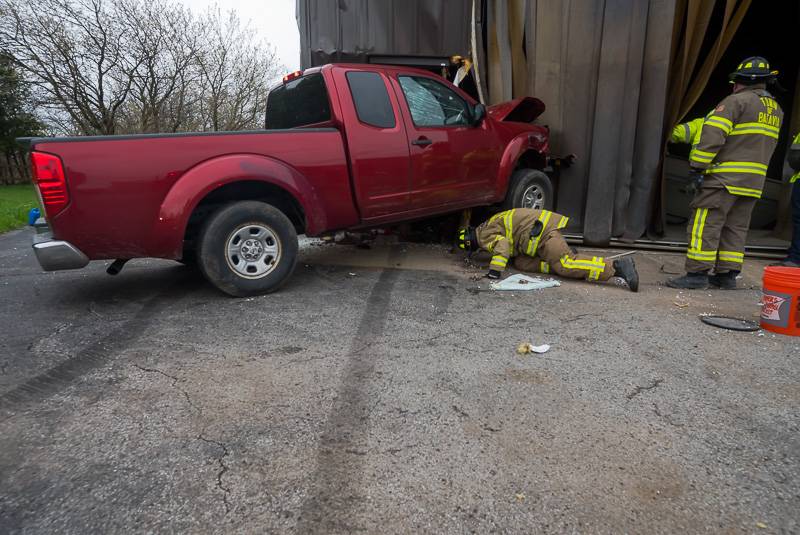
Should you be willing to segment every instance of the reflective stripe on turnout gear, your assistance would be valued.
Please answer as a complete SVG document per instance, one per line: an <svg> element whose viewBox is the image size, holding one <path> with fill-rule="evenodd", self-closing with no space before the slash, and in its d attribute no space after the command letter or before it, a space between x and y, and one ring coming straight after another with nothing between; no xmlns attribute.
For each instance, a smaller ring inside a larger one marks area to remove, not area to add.
<svg viewBox="0 0 800 535"><path fill-rule="evenodd" d="M690 161L694 162L703 163L711 163L716 155L716 153L703 151L693 148L690 154Z"/></svg>
<svg viewBox="0 0 800 535"><path fill-rule="evenodd" d="M515 210L511 209L506 212L504 217L505 236L508 242L509 248L513 255L514 248L513 231L513 217Z"/></svg>
<svg viewBox="0 0 800 535"><path fill-rule="evenodd" d="M500 236L496 236L492 242L486 245L486 249L490 252L493 252L494 247L498 240L504 239Z"/></svg>
<svg viewBox="0 0 800 535"><path fill-rule="evenodd" d="M778 140L780 129L781 128L767 124L748 122L750 123L737 123L729 135L747 135L751 134L760 135L765 135Z"/></svg>
<svg viewBox="0 0 800 535"><path fill-rule="evenodd" d="M560 260L560 264L567 269L585 270L590 272L587 280L592 280L597 281L605 269L606 264L603 258L593 257L592 260L573 260L567 255L563 255Z"/></svg>
<svg viewBox="0 0 800 535"><path fill-rule="evenodd" d="M704 171L705 174L714 175L735 174L752 175L761 177L765 177L767 173L768 165L757 162L733 161L727 161L714 164ZM763 189L733 185L726 182L732 178L728 178L720 181L729 193L733 195L743 196L757 198L761 198Z"/></svg>
<svg viewBox="0 0 800 535"><path fill-rule="evenodd" d="M757 198L761 198L762 190L751 188L740 187L734 186L724 185L726 189L730 194L735 195Z"/></svg>
<svg viewBox="0 0 800 535"><path fill-rule="evenodd" d="M700 261L716 261L717 251L705 251L702 249L703 237L703 233L709 209L707 208L698 208L695 212L695 216L692 229L691 240L687 253L687 257Z"/></svg>
<svg viewBox="0 0 800 535"><path fill-rule="evenodd" d="M705 120L704 125L713 126L722 130L726 136L729 134L733 128L733 123L729 119L715 115L713 115Z"/></svg>
<svg viewBox="0 0 800 535"><path fill-rule="evenodd" d="M692 135L690 125L686 123L683 124L678 126L681 126L683 131L683 136L682 141L686 143L690 143L692 140Z"/></svg>
<svg viewBox="0 0 800 535"><path fill-rule="evenodd" d="M713 165L706 170L706 174L717 173L742 173L753 174L761 176L766 176L768 165L756 162L725 161L727 162L720 162Z"/></svg>
<svg viewBox="0 0 800 535"><path fill-rule="evenodd" d="M546 262L541 260L540 265L540 272L543 273L550 273L550 265Z"/></svg>
<svg viewBox="0 0 800 535"><path fill-rule="evenodd" d="M501 255L496 255L491 258L490 266L499 268L500 271L504 270L507 264L508 260L507 258Z"/></svg>
<svg viewBox="0 0 800 535"><path fill-rule="evenodd" d="M740 252L730 251L718 251L718 257L720 262L724 262L743 263L744 259L744 253Z"/></svg>
<svg viewBox="0 0 800 535"><path fill-rule="evenodd" d="M529 240L525 253L529 256L535 256L537 250L542 237L544 235L551 217L553 213L544 209L540 215L538 219L542 222L543 227L539 235Z"/></svg>
<svg viewBox="0 0 800 535"><path fill-rule="evenodd" d="M708 213L708 208L700 208L695 211L695 217L692 229L692 240L689 249L692 250L700 250L702 245L702 233Z"/></svg>

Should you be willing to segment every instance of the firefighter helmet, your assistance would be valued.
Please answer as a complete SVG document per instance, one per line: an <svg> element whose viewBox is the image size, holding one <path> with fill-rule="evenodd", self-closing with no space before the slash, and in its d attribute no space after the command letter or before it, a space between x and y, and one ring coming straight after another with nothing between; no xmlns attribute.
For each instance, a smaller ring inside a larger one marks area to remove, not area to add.
<svg viewBox="0 0 800 535"><path fill-rule="evenodd" d="M475 230L475 227L469 227L463 228L459 231L457 243L460 249L468 251L476 251L479 247Z"/></svg>
<svg viewBox="0 0 800 535"><path fill-rule="evenodd" d="M768 62L765 58L756 56L747 58L740 63L735 71L729 75L729 79L733 82L748 83L758 83L773 78L778 74L778 70L772 71Z"/></svg>

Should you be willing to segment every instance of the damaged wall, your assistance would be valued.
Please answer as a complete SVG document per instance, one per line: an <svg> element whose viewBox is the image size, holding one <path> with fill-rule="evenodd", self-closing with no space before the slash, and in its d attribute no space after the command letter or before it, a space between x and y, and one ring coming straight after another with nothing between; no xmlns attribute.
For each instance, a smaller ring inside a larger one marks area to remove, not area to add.
<svg viewBox="0 0 800 535"><path fill-rule="evenodd" d="M650 210L652 189L659 173L673 20L675 15L675 0L605 0L583 1L541 0L487 0L488 35L506 36L508 42L498 43L488 38L488 58L491 68L506 75L489 83L490 101L495 102L519 95L520 87L514 80L526 75L525 92L544 100L548 109L539 121L551 128L551 146L556 153L574 153L579 156L576 165L564 171L559 185L557 210L573 217L573 230L583 230L587 243L606 245L612 236L638 239L645 231ZM512 59L520 45L511 36L518 33L509 22L514 13L524 13L524 70Z"/></svg>

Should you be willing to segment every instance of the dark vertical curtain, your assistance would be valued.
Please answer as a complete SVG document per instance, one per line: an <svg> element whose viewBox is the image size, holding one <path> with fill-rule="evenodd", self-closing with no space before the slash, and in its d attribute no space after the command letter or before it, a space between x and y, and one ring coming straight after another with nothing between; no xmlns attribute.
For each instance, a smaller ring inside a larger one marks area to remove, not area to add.
<svg viewBox="0 0 800 535"><path fill-rule="evenodd" d="M649 226L661 233L665 220L663 164L665 131L682 118L699 98L750 6L752 0L600 0L584 2L555 0L484 0L488 16L487 68L490 104L518 96L522 89L546 102L547 110L540 120L551 127L551 147L556 154L577 153L579 164L561 174L557 209L571 216L573 222L581 224L586 241L603 246L614 236L631 240L641 237ZM714 16L716 8L722 15L719 23Z"/></svg>

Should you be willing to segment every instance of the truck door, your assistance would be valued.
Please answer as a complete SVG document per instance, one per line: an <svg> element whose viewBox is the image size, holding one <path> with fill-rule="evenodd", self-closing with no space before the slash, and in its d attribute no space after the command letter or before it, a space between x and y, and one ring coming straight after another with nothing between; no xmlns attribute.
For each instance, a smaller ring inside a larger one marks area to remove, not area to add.
<svg viewBox="0 0 800 535"><path fill-rule="evenodd" d="M367 219L396 214L409 210L410 187L411 183L409 155L410 151L403 123L394 111L399 109L396 94L388 89L389 80L382 72L373 71L335 69L333 73L345 121L345 129L355 195L362 217Z"/></svg>
<svg viewBox="0 0 800 535"><path fill-rule="evenodd" d="M411 209L424 209L486 199L492 195L502 153L502 146L492 133L490 121L484 121L477 127L470 126L471 106L455 91L433 78L420 75L399 73L394 82L398 95L403 95L407 108L403 110L408 140L411 150Z"/></svg>

